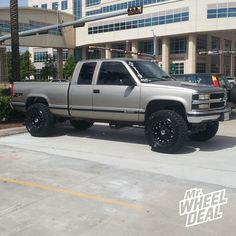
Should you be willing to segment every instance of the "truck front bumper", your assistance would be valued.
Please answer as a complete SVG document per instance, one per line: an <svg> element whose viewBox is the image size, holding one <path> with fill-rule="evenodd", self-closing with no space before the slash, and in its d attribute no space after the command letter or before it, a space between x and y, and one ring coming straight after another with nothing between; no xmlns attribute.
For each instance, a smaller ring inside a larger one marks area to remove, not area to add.
<svg viewBox="0 0 236 236"><path fill-rule="evenodd" d="M232 109L228 107L222 110L206 111L194 111L187 113L187 119L189 123L201 123L207 121L216 121L214 120L224 121L229 120L229 117L231 110Z"/></svg>

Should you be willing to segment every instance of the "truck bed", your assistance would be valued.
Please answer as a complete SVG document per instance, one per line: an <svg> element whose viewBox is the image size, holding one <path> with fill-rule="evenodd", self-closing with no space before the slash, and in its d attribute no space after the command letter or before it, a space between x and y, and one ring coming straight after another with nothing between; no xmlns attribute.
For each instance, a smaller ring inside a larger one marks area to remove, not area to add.
<svg viewBox="0 0 236 236"><path fill-rule="evenodd" d="M68 82L15 82L14 85L14 90L12 102L13 107L17 109L18 110L25 111L26 107L30 104L30 100L31 101L38 98L42 99L42 98L46 100L52 113L56 115L68 116L68 91L70 83Z"/></svg>

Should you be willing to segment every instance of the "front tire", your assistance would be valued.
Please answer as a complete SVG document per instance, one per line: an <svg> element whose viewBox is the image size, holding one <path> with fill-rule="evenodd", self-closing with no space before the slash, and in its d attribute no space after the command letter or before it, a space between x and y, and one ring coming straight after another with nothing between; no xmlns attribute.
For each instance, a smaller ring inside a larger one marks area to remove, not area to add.
<svg viewBox="0 0 236 236"><path fill-rule="evenodd" d="M206 141L214 137L216 134L219 128L219 121L214 121L210 122L209 121L206 125L205 123L205 129L199 132L191 134L190 136L189 134L189 138L194 141Z"/></svg>
<svg viewBox="0 0 236 236"><path fill-rule="evenodd" d="M81 131L86 130L93 126L94 123L92 122L87 121L83 120L70 120L71 125L75 128Z"/></svg>
<svg viewBox="0 0 236 236"><path fill-rule="evenodd" d="M146 123L145 128L145 133L149 144L152 148L155 151L163 153L175 153L184 146L187 139L187 131L188 131L186 122L182 116L176 112L171 110L162 110L154 113L149 116Z"/></svg>
<svg viewBox="0 0 236 236"><path fill-rule="evenodd" d="M26 127L28 131L32 136L37 137L44 137L48 136L54 123L54 118L49 109L47 105L39 103L37 103L32 105L27 109L25 117L25 121Z"/></svg>

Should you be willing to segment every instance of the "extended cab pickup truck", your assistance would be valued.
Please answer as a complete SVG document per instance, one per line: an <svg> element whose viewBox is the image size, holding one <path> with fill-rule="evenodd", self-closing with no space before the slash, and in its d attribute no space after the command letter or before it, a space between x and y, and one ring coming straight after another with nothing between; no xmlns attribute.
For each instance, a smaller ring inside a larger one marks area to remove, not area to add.
<svg viewBox="0 0 236 236"><path fill-rule="evenodd" d="M188 137L193 140L205 141L215 136L218 130L219 122L225 120L229 119L229 109L226 108L227 95L225 90L221 88L216 88L209 86L176 81L163 72L161 68L153 62L144 60L124 59L113 59L109 60L96 60L82 61L77 64L71 82L48 82L44 83L40 82L19 82L14 84L12 106L17 110L26 112L25 121L27 129L32 136L40 137L48 135L56 120L70 120L71 124L79 130L85 130L91 127L96 121L109 123L111 127L120 127L137 125L145 127L145 133L149 144L155 151L167 153L175 153L183 146Z"/></svg>

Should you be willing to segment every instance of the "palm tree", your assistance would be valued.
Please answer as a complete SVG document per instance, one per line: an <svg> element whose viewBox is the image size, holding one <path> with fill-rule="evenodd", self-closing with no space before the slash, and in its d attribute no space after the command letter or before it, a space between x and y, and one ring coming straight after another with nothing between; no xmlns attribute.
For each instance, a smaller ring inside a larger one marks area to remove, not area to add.
<svg viewBox="0 0 236 236"><path fill-rule="evenodd" d="M18 0L10 0L10 9L11 27L11 40L12 58L12 71L14 71L14 73L12 73L12 81L10 82L19 81L20 79L20 65L19 46L19 35L18 16Z"/></svg>

